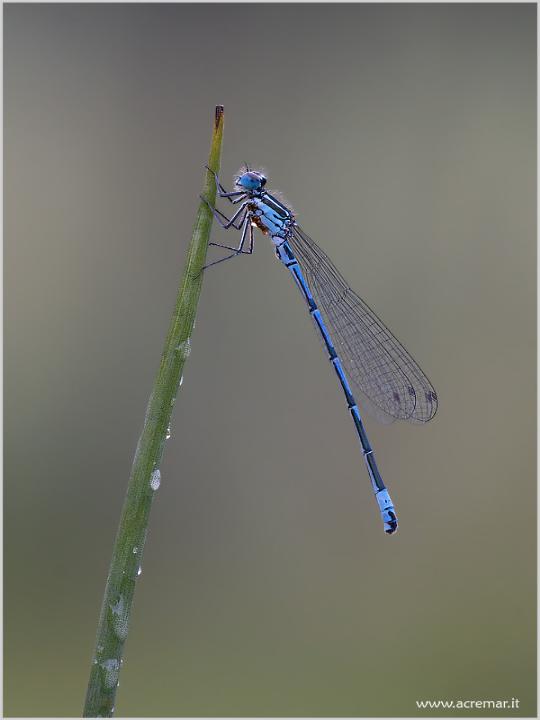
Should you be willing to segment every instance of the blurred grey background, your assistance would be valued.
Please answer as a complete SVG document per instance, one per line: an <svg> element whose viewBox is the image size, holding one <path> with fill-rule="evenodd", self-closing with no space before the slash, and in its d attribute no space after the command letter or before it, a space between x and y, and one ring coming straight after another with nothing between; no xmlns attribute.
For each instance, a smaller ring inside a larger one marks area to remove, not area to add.
<svg viewBox="0 0 540 720"><path fill-rule="evenodd" d="M304 228L325 248L349 280L418 359L439 392L440 412L427 427L368 424L368 431L399 512L400 532L385 537L350 418L297 290L261 235L254 256L216 267L206 275L191 352L167 444L118 692L117 714L141 716L220 715L443 715L416 709L416 699L520 699L520 707L503 715L535 715L536 561L535 411L536 5L4 5L5 459L5 715L73 716L81 713L106 574L131 462L177 289L202 184L215 104L225 104L226 122L222 170L227 186L243 160L264 167L294 207Z"/></svg>

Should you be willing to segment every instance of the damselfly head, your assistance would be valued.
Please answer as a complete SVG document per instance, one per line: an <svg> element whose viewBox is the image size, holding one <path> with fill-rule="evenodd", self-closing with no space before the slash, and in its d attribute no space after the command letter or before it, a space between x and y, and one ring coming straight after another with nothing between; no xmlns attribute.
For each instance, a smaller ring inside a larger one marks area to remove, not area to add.
<svg viewBox="0 0 540 720"><path fill-rule="evenodd" d="M261 191L268 180L261 172L251 170L253 171L244 172L235 178L235 185L249 191L254 192Z"/></svg>

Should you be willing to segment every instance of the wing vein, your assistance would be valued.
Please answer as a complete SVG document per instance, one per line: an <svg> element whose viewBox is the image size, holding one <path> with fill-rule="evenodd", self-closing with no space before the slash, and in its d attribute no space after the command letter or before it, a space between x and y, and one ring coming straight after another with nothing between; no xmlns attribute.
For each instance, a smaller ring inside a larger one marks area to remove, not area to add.
<svg viewBox="0 0 540 720"><path fill-rule="evenodd" d="M346 373L369 411L380 421L387 422L397 419L424 424L433 417L437 409L437 396L431 382L402 344L390 331L375 313L349 286L325 253L299 226L295 225L292 235L288 241L299 262L311 291L327 322L330 333L339 353Z"/></svg>

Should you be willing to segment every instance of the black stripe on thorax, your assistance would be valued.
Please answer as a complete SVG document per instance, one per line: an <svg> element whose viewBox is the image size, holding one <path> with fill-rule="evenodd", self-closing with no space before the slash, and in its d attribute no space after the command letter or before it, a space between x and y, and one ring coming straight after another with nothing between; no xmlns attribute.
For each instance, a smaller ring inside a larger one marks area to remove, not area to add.
<svg viewBox="0 0 540 720"><path fill-rule="evenodd" d="M282 203L276 198L268 193L265 193L261 198L264 203L269 207L277 214L283 218L290 218L291 214L290 210Z"/></svg>

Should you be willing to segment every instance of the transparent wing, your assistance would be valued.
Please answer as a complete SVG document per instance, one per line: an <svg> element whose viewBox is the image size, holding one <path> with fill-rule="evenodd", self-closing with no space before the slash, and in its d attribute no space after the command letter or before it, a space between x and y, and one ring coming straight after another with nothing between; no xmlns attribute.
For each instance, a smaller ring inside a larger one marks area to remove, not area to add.
<svg viewBox="0 0 540 720"><path fill-rule="evenodd" d="M324 252L300 227L295 226L293 233L288 241L299 262L311 291L325 318L331 335L347 375L360 394L367 408L380 422L391 422L398 419L416 423L425 423L435 415L438 403L435 391L428 378L403 346L386 327L369 306L352 290Z"/></svg>

